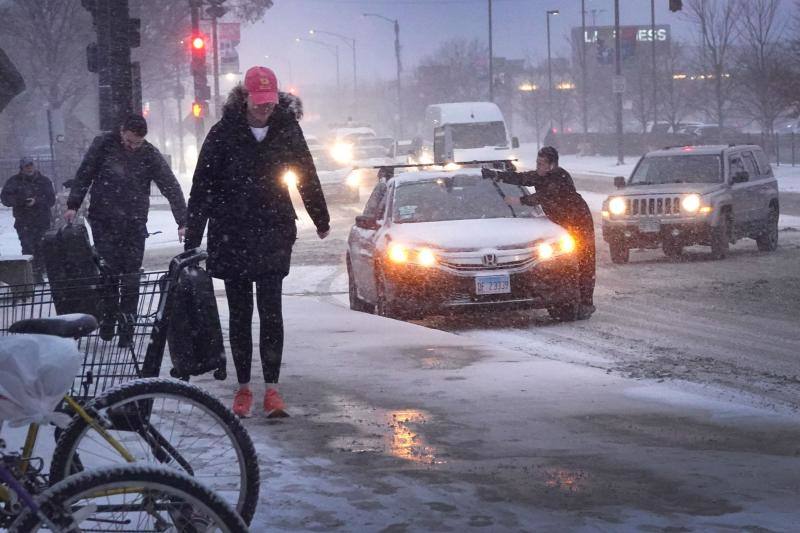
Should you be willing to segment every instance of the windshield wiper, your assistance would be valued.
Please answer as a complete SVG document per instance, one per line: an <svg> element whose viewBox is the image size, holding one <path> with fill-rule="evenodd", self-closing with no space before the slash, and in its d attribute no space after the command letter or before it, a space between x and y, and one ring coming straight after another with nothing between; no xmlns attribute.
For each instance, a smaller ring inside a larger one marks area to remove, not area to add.
<svg viewBox="0 0 800 533"><path fill-rule="evenodd" d="M489 181L491 181L501 198L503 202L507 205L511 212L513 218L518 218L512 205L506 203L506 195L502 190L497 182L493 179Z"/></svg>

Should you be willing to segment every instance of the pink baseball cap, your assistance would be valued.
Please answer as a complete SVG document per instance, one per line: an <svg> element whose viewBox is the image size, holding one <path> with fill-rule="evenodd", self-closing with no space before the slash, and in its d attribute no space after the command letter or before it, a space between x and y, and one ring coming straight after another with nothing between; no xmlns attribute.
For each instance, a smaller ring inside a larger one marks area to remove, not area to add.
<svg viewBox="0 0 800 533"><path fill-rule="evenodd" d="M254 104L259 105L270 103L278 103L279 100L277 79L275 73L270 69L265 67L257 66L249 69L246 73L244 83L244 87L248 92Z"/></svg>

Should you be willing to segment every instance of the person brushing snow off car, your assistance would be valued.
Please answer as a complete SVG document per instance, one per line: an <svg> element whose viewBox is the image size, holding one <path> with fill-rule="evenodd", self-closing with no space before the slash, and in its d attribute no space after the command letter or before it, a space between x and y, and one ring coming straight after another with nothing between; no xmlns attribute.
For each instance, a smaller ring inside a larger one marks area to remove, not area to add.
<svg viewBox="0 0 800 533"><path fill-rule="evenodd" d="M275 73L266 67L253 67L247 71L243 85L232 89L225 106L222 119L212 127L203 144L194 175L188 206L186 250L199 247L208 221L208 270L213 277L224 280L230 313L230 342L239 385L234 398L233 411L241 417L250 416L253 400L250 388L252 349L253 284L255 283L260 325L260 353L264 380L267 385L262 405L268 417L288 416L282 399L277 390L284 338L281 295L283 278L288 274L292 249L297 233L295 222L296 216L283 175L290 169L296 174L298 190L321 240L329 234L329 213L312 158L298 121L303 113L300 99L286 93L279 93Z"/></svg>
<svg viewBox="0 0 800 533"><path fill-rule="evenodd" d="M548 218L566 229L575 238L579 254L578 259L579 268L577 281L580 292L580 306L576 319L588 319L595 310L593 295L595 283L595 246L593 220L589 207L576 189L569 173L558 165L559 156L557 150L550 146L546 146L538 151L536 171L530 172L498 171L484 168L482 172L484 178L493 179L511 184L536 188L536 193L518 199L509 197L505 200L510 204L521 203L528 205L540 205Z"/></svg>

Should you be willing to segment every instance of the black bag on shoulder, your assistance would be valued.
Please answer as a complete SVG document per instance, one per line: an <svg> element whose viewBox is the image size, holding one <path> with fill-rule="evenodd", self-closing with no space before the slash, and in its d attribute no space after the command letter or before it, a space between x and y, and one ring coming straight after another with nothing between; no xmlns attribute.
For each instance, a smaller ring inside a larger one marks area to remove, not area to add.
<svg viewBox="0 0 800 533"><path fill-rule="evenodd" d="M90 242L87 228L83 225L70 224L61 228L46 232L42 242L41 249L55 307L57 314L81 313L90 314L100 319L100 262Z"/></svg>
<svg viewBox="0 0 800 533"><path fill-rule="evenodd" d="M171 289L167 340L172 363L171 376L182 379L213 371L216 379L226 379L226 362L222 332L212 279L203 268L196 266L186 266L180 273L176 283Z"/></svg>

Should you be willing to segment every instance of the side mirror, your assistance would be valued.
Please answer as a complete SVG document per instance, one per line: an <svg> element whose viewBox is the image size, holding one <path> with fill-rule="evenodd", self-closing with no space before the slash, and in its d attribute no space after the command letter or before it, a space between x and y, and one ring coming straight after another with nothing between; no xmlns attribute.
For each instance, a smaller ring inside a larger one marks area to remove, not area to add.
<svg viewBox="0 0 800 533"><path fill-rule="evenodd" d="M743 183L749 181L749 173L746 171L740 171L738 172L732 176L731 183Z"/></svg>
<svg viewBox="0 0 800 533"><path fill-rule="evenodd" d="M375 217L370 216L366 215L360 215L355 217L355 223L356 227L363 229L370 230L376 230L380 227Z"/></svg>
<svg viewBox="0 0 800 533"><path fill-rule="evenodd" d="M626 180L625 177L621 176L616 176L618 177L614 177L614 181L613 182L615 187L619 189L624 188L626 184Z"/></svg>
<svg viewBox="0 0 800 533"><path fill-rule="evenodd" d="M515 136L511 138L511 144L513 149L519 148L520 144L518 137Z"/></svg>

